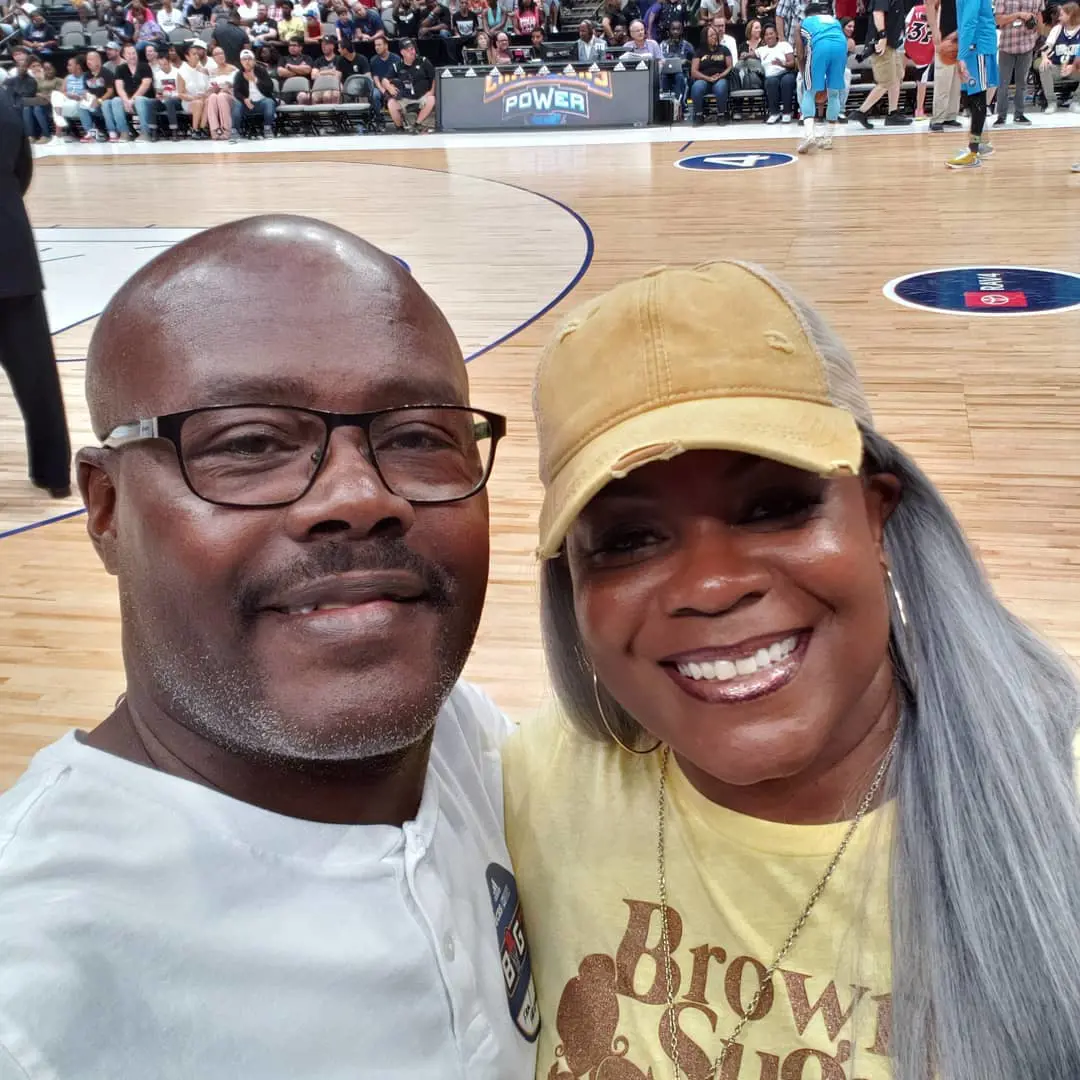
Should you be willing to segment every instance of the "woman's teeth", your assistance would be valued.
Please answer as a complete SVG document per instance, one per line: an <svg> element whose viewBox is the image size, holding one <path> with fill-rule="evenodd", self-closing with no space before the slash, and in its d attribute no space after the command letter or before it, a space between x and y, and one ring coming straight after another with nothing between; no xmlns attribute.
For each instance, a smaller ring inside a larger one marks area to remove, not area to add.
<svg viewBox="0 0 1080 1080"><path fill-rule="evenodd" d="M728 681L737 677L751 675L785 659L798 645L798 636L794 635L781 641L773 643L768 649L762 648L746 656L730 660L721 660L710 662L698 662L680 663L675 666L681 675L696 680Z"/></svg>

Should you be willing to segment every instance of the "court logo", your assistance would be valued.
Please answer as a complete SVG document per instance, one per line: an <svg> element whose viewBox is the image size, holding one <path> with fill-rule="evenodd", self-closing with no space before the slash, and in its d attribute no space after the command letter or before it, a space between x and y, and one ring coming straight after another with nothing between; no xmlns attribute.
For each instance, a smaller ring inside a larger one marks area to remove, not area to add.
<svg viewBox="0 0 1080 1080"><path fill-rule="evenodd" d="M614 95L610 72L586 70L544 74L530 74L523 71L503 72L493 69L485 78L483 101L485 106L501 100L503 120L523 116L527 123L538 125L561 124L568 118L588 119L590 114L590 98L595 97L611 100Z"/></svg>
<svg viewBox="0 0 1080 1080"><path fill-rule="evenodd" d="M751 152L733 151L687 157L675 161L676 167L693 170L712 171L742 171L775 167L792 164L797 160L794 155L777 152Z"/></svg>
<svg viewBox="0 0 1080 1080"><path fill-rule="evenodd" d="M1050 314L1080 307L1080 274L1028 267L999 266L995 267L955 267L926 271L894 279L884 286L884 295L898 304L917 309L967 316L984 316L995 317Z"/></svg>

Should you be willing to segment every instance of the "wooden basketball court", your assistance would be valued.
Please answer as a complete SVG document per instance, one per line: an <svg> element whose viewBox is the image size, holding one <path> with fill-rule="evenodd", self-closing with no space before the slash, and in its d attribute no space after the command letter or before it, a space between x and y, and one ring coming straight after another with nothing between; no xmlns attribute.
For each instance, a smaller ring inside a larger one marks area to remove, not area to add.
<svg viewBox="0 0 1080 1080"><path fill-rule="evenodd" d="M539 348L565 311L616 282L660 264L729 256L757 261L780 273L819 306L856 353L882 430L911 449L943 489L977 545L1003 598L1080 658L1080 308L1040 317L978 318L913 310L886 299L881 287L900 275L955 265L1019 265L1079 272L1080 177L1068 173L1080 153L1080 128L1007 132L996 137L998 153L980 171L950 174L942 160L964 140L921 133L838 138L836 148L783 167L698 172L673 167L677 158L719 150L793 151L794 140L708 142L714 128L686 130L694 144L603 139L560 143L546 137L508 147L398 140L402 149L368 149L356 139L328 151L299 150L282 141L269 153L74 155L41 158L29 202L51 285L49 303L75 447L91 439L82 394L82 362L98 310L127 273L188 232L249 214L282 211L319 216L366 237L400 257L446 310L469 355L474 403L505 412L511 421L491 485L493 556L488 608L468 673L518 718L536 707L545 693L536 611L535 522L540 504L529 388ZM13 781L35 750L73 726L91 727L104 716L123 687L116 592L87 541L78 502L55 504L28 485L20 422L8 387L0 382L0 789ZM620 358L599 358L618 379Z"/></svg>

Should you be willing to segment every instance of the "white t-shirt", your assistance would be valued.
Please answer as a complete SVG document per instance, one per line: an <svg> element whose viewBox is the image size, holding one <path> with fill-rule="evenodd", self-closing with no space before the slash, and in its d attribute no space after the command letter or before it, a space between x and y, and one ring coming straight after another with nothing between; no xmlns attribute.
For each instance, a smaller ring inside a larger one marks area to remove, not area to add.
<svg viewBox="0 0 1080 1080"><path fill-rule="evenodd" d="M178 81L179 69L172 65L168 73L164 72L159 65L155 65L152 70L153 76L153 82L156 98L174 97L178 95Z"/></svg>
<svg viewBox="0 0 1080 1080"><path fill-rule="evenodd" d="M766 78L780 75L789 70L794 72L794 68L789 68L784 62L786 57L793 55L793 47L786 41L781 41L771 48L763 45L757 48L756 55L762 62Z"/></svg>
<svg viewBox="0 0 1080 1080"><path fill-rule="evenodd" d="M404 827L330 825L281 816L84 745L72 733L38 754L16 786L0 797L0 1080L467 1080L532 1080L535 1062L535 993L505 841L499 744L509 724L482 693L460 682L439 715L420 810Z"/></svg>
<svg viewBox="0 0 1080 1080"><path fill-rule="evenodd" d="M156 20L161 29L167 34L172 30L181 28L186 25L186 20L184 15L179 9L174 7L170 13L162 9L155 13Z"/></svg>
<svg viewBox="0 0 1080 1080"><path fill-rule="evenodd" d="M210 78L209 74L196 68L185 62L180 66L180 73L185 85L186 92L194 96L204 94L209 90Z"/></svg>
<svg viewBox="0 0 1080 1080"><path fill-rule="evenodd" d="M237 9L238 16L241 21L247 23L256 21L258 13L258 7L256 2L249 5L241 3Z"/></svg>

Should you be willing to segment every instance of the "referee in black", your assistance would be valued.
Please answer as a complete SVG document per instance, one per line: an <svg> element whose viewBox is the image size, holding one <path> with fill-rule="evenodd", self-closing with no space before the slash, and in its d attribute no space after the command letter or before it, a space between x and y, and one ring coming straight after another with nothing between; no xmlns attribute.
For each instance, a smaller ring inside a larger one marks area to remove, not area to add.
<svg viewBox="0 0 1080 1080"><path fill-rule="evenodd" d="M0 362L10 381L25 423L31 481L56 498L70 496L70 445L64 406L42 292L44 285L35 242L23 199L31 180L33 167L31 147L24 131L20 115L7 94L0 87L0 236L3 255L0 259Z"/></svg>

